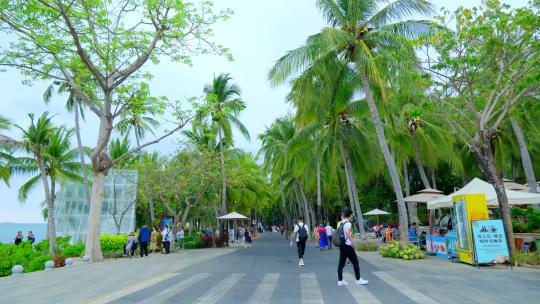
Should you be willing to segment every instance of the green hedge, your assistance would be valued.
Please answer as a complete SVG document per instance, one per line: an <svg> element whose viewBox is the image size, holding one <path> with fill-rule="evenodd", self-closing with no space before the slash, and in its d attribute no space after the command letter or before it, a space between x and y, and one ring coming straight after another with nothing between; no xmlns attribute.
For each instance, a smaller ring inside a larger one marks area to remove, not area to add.
<svg viewBox="0 0 540 304"><path fill-rule="evenodd" d="M123 252L124 245L126 245L128 237L127 233L124 235L102 235L100 236L100 240L101 248L103 253L118 253Z"/></svg>
<svg viewBox="0 0 540 304"><path fill-rule="evenodd" d="M24 268L24 272L31 272L44 269L45 262L52 259L52 257L37 250L28 242L23 242L19 245L11 244L0 244L0 276L6 276L11 275L11 268L16 265L22 265Z"/></svg>
<svg viewBox="0 0 540 304"><path fill-rule="evenodd" d="M64 249L61 254L63 258L74 257L79 257L83 256L85 248L85 244L81 243L77 243L79 244L71 245L70 245L65 248Z"/></svg>

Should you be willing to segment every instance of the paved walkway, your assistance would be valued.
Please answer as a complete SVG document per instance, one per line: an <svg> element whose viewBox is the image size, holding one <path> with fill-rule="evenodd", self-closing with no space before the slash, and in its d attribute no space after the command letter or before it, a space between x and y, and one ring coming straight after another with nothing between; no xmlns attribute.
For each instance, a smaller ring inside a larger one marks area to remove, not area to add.
<svg viewBox="0 0 540 304"><path fill-rule="evenodd" d="M493 267L477 269L463 264L455 264L433 257L418 261L407 261L381 258L377 253L360 253L362 277L371 281L366 287L352 284L345 288L336 286L337 250L319 252L311 243L306 250L306 266L298 267L295 247L290 248L282 236L265 234L264 238L256 241L253 248L201 250L186 251L180 254L141 259L114 261L33 274L0 280L0 303L75 303L79 302L104 303L334 303L431 303L536 303L540 296L540 270ZM347 265L345 278L353 284L352 267Z"/></svg>

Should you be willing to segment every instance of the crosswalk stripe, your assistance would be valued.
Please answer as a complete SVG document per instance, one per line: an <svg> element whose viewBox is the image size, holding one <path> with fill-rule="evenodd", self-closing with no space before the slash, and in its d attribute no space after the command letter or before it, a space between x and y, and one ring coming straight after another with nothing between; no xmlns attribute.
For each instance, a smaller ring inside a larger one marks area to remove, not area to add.
<svg viewBox="0 0 540 304"><path fill-rule="evenodd" d="M220 298L228 292L245 274L243 273L233 273L228 276L205 294L196 300L194 303L201 304L213 304L220 300Z"/></svg>
<svg viewBox="0 0 540 304"><path fill-rule="evenodd" d="M368 304L380 304L381 302L370 292L368 290L364 285L357 285L354 283L356 279L351 273L344 273L345 280L349 282L349 284L346 288L356 301L357 303Z"/></svg>
<svg viewBox="0 0 540 304"><path fill-rule="evenodd" d="M300 275L301 289L301 303L308 304L322 304L324 303L316 277L314 273L303 273Z"/></svg>
<svg viewBox="0 0 540 304"><path fill-rule="evenodd" d="M270 303L273 291L275 288L280 275L277 273L267 273L263 278L253 294L247 301L248 304L263 304Z"/></svg>
<svg viewBox="0 0 540 304"><path fill-rule="evenodd" d="M377 271L372 273L383 281L387 283L406 296L412 300L419 304L438 304L438 302L413 288L409 287L408 285L393 277L387 273L382 271Z"/></svg>
<svg viewBox="0 0 540 304"><path fill-rule="evenodd" d="M162 303L173 296L183 291L198 282L210 276L210 273L201 273L195 275L172 286L163 290L160 292L138 303L141 304Z"/></svg>

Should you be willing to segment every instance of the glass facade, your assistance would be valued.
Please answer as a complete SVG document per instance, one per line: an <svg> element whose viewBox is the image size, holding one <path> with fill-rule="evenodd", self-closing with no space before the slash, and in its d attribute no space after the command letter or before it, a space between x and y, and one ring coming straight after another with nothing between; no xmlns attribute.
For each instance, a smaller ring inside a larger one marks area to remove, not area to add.
<svg viewBox="0 0 540 304"><path fill-rule="evenodd" d="M101 234L108 234L127 233L134 229L135 221L135 204L137 189L137 170L118 170L112 169L105 178L104 193L104 198L102 207L101 228ZM72 236L72 243L83 242L86 240L87 227L88 223L89 205L85 200L85 196L82 183L70 181L62 185L60 190L57 194L55 204L55 219L57 234L59 236Z"/></svg>

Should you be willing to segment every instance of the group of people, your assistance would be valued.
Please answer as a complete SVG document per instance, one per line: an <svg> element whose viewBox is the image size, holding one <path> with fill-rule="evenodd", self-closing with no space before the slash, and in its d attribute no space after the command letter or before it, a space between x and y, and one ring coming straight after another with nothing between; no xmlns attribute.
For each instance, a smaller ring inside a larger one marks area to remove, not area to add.
<svg viewBox="0 0 540 304"><path fill-rule="evenodd" d="M140 257L148 256L149 249L154 254L157 252L162 252L165 254L170 254L170 246L173 239L173 232L170 226L166 224L161 232L157 226L153 226L153 230L151 232L149 228L145 223L138 233L136 229L130 233L124 248L124 254L130 257L134 257L138 246L140 249ZM176 239L180 244L184 238L184 231L182 227L179 227L176 233Z"/></svg>
<svg viewBox="0 0 540 304"><path fill-rule="evenodd" d="M380 224L382 225L377 225L373 226L373 229L375 233L377 238L382 238L382 242L385 243L390 242L390 241L399 239L399 231L398 227L390 224Z"/></svg>
<svg viewBox="0 0 540 304"><path fill-rule="evenodd" d="M22 243L24 238L22 231L18 231L17 235L15 236L14 243L16 245L18 245ZM33 231L28 231L27 237L27 241L31 243L32 245L35 241L35 238L32 232Z"/></svg>
<svg viewBox="0 0 540 304"><path fill-rule="evenodd" d="M236 242L242 242L244 243L244 247L248 248L252 247L253 242L253 238L252 238L255 233L255 227L256 226L252 225L248 227L244 227L243 225L240 225L234 232L234 238Z"/></svg>
<svg viewBox="0 0 540 304"><path fill-rule="evenodd" d="M352 230L352 226L353 212L350 210L345 210L342 215L342 219L338 224L336 237L339 238L339 249L340 251L337 269L338 281L338 286L345 286L349 284L343 280L343 269L348 259L353 266L356 280L355 283L359 285L364 285L368 284L368 281L361 278L359 263L354 246L354 242ZM308 239L309 231L308 225L304 223L303 218L299 216L298 223L294 225L294 230L290 242L290 247L296 242L298 256L299 262L298 261L299 266L305 266L304 258L306 243ZM321 250L327 246L331 249L333 234L333 228L329 225L322 225L317 228L315 233L318 237Z"/></svg>

